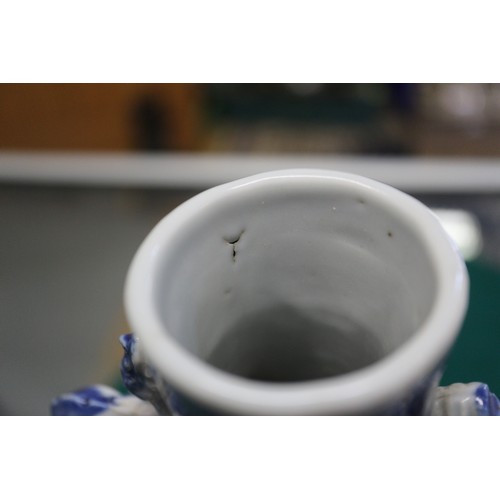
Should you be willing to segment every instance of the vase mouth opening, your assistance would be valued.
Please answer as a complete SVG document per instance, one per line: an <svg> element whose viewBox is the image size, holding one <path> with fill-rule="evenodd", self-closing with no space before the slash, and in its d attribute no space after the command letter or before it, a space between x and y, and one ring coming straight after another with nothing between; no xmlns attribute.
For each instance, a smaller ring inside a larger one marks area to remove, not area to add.
<svg viewBox="0 0 500 500"><path fill-rule="evenodd" d="M362 413L365 407L382 407L435 371L455 340L467 304L468 278L462 259L432 212L415 199L391 187L354 175L331 171L295 170L265 173L213 188L185 202L162 220L140 246L127 275L125 297L128 320L144 347L145 354L168 384L198 402L231 414L297 414Z"/></svg>

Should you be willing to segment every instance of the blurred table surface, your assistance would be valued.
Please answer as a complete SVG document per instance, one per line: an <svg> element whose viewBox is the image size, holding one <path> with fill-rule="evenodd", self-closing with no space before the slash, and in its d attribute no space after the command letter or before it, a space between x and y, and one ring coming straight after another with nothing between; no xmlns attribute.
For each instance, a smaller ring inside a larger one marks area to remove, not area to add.
<svg viewBox="0 0 500 500"><path fill-rule="evenodd" d="M121 352L117 337L128 330L122 304L123 283L129 263L142 240L160 219L179 204L202 190L218 184L260 172L290 168L320 168L355 173L384 182L411 194L433 209L465 211L477 220L482 237L482 250L467 263L471 280L470 306L459 338L449 358L442 383L478 381L487 382L494 391L500 392L500 160L336 157L322 156L285 156L97 154L0 153L0 305L0 414L43 415L48 413L50 398L90 383L116 383Z"/></svg>

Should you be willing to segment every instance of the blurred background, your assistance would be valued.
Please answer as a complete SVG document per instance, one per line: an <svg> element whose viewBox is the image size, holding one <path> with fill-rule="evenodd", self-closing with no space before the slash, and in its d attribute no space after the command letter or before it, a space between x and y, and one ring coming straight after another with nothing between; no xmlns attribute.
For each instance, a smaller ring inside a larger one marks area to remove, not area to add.
<svg viewBox="0 0 500 500"><path fill-rule="evenodd" d="M5 84L0 86L0 149L87 151L168 151L201 152L372 154L433 156L498 156L500 152L500 84L185 84L111 84L101 85L75 84L17 85Z"/></svg>
<svg viewBox="0 0 500 500"><path fill-rule="evenodd" d="M464 327L449 360L442 383L483 381L500 394L500 84L306 84L0 84L0 414L47 414L51 397L84 385L101 382L119 386L118 368L121 352L117 336L128 331L122 304L123 281L134 252L152 227L173 208L206 187L259 171L285 167L300 159L300 166L318 166L362 173L405 190L434 209L465 255L471 279L471 301Z"/></svg>

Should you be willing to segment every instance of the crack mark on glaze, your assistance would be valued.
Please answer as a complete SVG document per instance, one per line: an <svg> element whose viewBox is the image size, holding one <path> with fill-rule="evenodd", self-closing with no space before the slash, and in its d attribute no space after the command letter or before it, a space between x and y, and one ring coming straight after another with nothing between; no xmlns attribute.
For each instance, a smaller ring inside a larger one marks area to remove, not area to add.
<svg viewBox="0 0 500 500"><path fill-rule="evenodd" d="M231 237L233 238L225 237L222 239L228 244L232 246L232 260L235 264L236 260L237 252L236 246L237 244L240 240L245 231L244 228L239 234L237 237Z"/></svg>
<svg viewBox="0 0 500 500"><path fill-rule="evenodd" d="M235 238L223 238L226 243L234 245L234 244L238 243L241 237L244 232L245 231L241 231L241 233Z"/></svg>

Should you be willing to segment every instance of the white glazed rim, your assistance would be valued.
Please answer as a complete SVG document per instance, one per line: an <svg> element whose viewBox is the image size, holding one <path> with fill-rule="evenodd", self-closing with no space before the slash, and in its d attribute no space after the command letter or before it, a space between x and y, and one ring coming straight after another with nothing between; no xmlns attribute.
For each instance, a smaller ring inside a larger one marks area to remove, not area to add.
<svg viewBox="0 0 500 500"><path fill-rule="evenodd" d="M125 290L125 308L130 325L139 339L147 357L169 384L189 397L222 413L249 415L261 414L282 415L360 414L367 408L381 407L398 399L436 369L453 344L464 316L468 299L468 274L455 246L442 227L436 216L425 206L413 198L387 185L356 175L333 171L300 169L268 172L228 183L208 190L192 198L178 207L161 221L146 238L135 255L127 275ZM176 235L191 219L232 190L239 189L255 189L267 182L296 182L301 179L310 181L344 183L357 187L367 200L371 198L398 210L401 217L411 224L427 249L436 274L436 299L430 313L417 332L404 344L391 354L369 367L334 378L287 384L272 384L249 380L226 373L212 367L189 352L169 335L155 306L157 302L154 297L156 270L169 251L169 241L175 241Z"/></svg>

